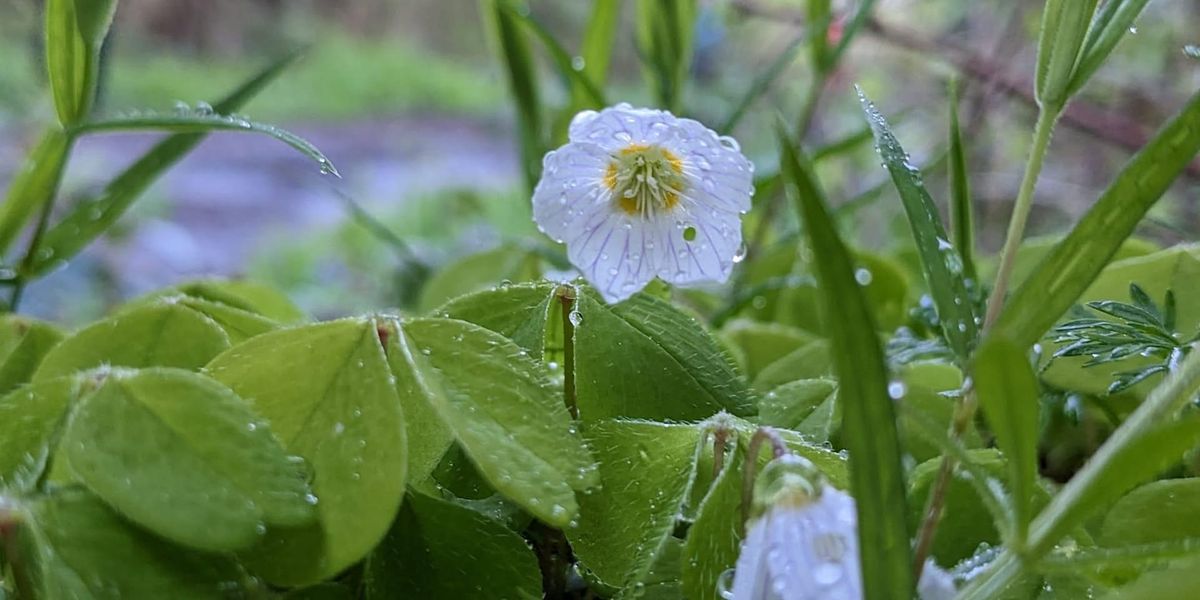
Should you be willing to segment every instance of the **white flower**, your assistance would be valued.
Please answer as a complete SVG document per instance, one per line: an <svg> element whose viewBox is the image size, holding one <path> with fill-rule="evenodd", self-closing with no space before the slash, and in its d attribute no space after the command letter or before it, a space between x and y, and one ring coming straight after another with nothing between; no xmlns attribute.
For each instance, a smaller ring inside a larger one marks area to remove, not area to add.
<svg viewBox="0 0 1200 600"><path fill-rule="evenodd" d="M733 138L719 136L695 120L677 118L665 111L638 109L622 104L601 111L582 111L571 121L568 144L544 156L542 177L533 194L533 215L539 229L560 243L566 243L570 260L609 302L621 301L641 289L656 276L667 282L684 285L704 281L726 282L734 262L743 256L741 217L750 207L753 165L743 156Z"/></svg>

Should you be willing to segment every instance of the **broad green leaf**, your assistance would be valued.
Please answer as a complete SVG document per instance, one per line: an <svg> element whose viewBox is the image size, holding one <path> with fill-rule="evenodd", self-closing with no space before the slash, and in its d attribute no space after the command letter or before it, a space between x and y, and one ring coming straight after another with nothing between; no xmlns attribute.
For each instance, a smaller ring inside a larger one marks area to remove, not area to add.
<svg viewBox="0 0 1200 600"><path fill-rule="evenodd" d="M439 458L450 438L456 440L490 486L545 522L562 528L578 511L574 492L591 488L598 482L594 463L567 412L561 393L550 384L540 363L513 342L493 332L467 322L440 318L430 318L388 323L388 358L407 411L421 420L410 418L409 431L414 437L413 454L435 449ZM414 464L414 478L424 466Z"/></svg>
<svg viewBox="0 0 1200 600"><path fill-rule="evenodd" d="M116 0L48 0L45 11L45 40L46 62L51 90L60 122L66 127L86 118L91 109L96 93L101 48L117 5Z"/></svg>
<svg viewBox="0 0 1200 600"><path fill-rule="evenodd" d="M46 131L37 146L33 148L20 171L13 175L4 203L0 206L0 257L6 252L35 213L54 200L71 147L71 139L62 129L52 128ZM70 0L57 0L68 4Z"/></svg>
<svg viewBox="0 0 1200 600"><path fill-rule="evenodd" d="M1177 297L1176 330L1185 334L1196 331L1200 326L1200 283L1200 246L1190 245L1173 247L1161 251L1111 263L1105 267L1078 300L1080 304L1103 300L1128 300L1129 284L1136 284L1157 302L1161 301L1169 290ZM1134 356L1122 361L1083 368L1090 357L1065 357L1049 358L1060 346L1049 340L1044 340L1046 362L1040 375L1045 382L1058 388L1105 396L1115 374L1148 364L1152 359ZM1162 378L1156 376L1124 392L1140 398L1145 397Z"/></svg>
<svg viewBox="0 0 1200 600"><path fill-rule="evenodd" d="M996 440L997 445L1007 458L1009 488L1013 499L1015 535L1013 542L1019 546L1024 543L1027 528L1032 517L1032 502L1036 484L1038 465L1038 436L1039 389L1037 381L1024 350L1007 340L999 337L990 337L980 348L973 360L973 375L975 392Z"/></svg>
<svg viewBox="0 0 1200 600"><path fill-rule="evenodd" d="M751 412L753 407L744 381L713 338L696 319L668 303L645 293L639 293L616 305L607 305L589 288L580 288L576 304L578 319L574 328L576 386L581 419L592 421L616 417L680 420L701 420L724 410L741 415Z"/></svg>
<svg viewBox="0 0 1200 600"><path fill-rule="evenodd" d="M1083 218L1010 297L993 328L1021 346L1029 346L1038 340L1092 282L1119 247L1180 172L1200 150L1200 93L1193 95L1186 106L1127 165Z"/></svg>
<svg viewBox="0 0 1200 600"><path fill-rule="evenodd" d="M224 386L203 375L176 369L116 370L100 374L104 381L78 403L63 435L62 446L75 477L125 517L170 540L202 550L229 551L245 548L258 540L268 527L300 527L314 522L316 498L309 491L303 461L287 455L265 422L254 415L244 401Z"/></svg>
<svg viewBox="0 0 1200 600"><path fill-rule="evenodd" d="M830 379L801 379L778 386L763 396L759 404L759 422L764 425L794 430L815 442L825 442L829 440L836 426L836 382Z"/></svg>
<svg viewBox="0 0 1200 600"><path fill-rule="evenodd" d="M138 368L156 366L198 369L230 346L229 336L216 322L203 314L170 299L164 299L153 303L139 306L89 326L68 337L48 352L32 379L36 382L105 365Z"/></svg>
<svg viewBox="0 0 1200 600"><path fill-rule="evenodd" d="M718 588L718 580L723 572L733 567L737 559L741 537L739 531L742 524L741 502L743 467L746 459L745 448L748 440L740 436L727 458L725 465L699 504L696 517L688 531L683 550L682 579L684 597L694 600L717 600L721 598Z"/></svg>
<svg viewBox="0 0 1200 600"><path fill-rule="evenodd" d="M964 265L962 257L949 240L932 199L923 184L919 170L909 162L909 158L880 112L859 90L860 102L874 133L878 150L901 198L921 261L922 269L939 318L944 337L961 362L966 361L978 336L978 326L973 308L974 304L969 295L964 280Z"/></svg>
<svg viewBox="0 0 1200 600"><path fill-rule="evenodd" d="M783 71L795 61L796 56L804 46L806 35L802 34L791 41L749 85L746 90L717 130L725 134L731 133L754 101L764 94Z"/></svg>
<svg viewBox="0 0 1200 600"><path fill-rule="evenodd" d="M996 545L1001 541L1000 531L993 520L991 510L978 494L975 487L967 479L973 472L964 472L962 477L953 477L946 491L945 506L937 535L934 539L930 554L939 565L954 565L973 555L981 544ZM908 523L915 529L920 525L929 494L940 470L942 458L930 459L918 465L912 472L910 478ZM994 481L1005 474L1005 461L993 449L966 451L976 472L982 473Z"/></svg>
<svg viewBox="0 0 1200 600"><path fill-rule="evenodd" d="M241 280L204 279L189 282L169 288L189 296L223 304L245 311L254 313L280 323L297 323L307 320L306 314L280 291L267 285L251 281Z"/></svg>
<svg viewBox="0 0 1200 600"><path fill-rule="evenodd" d="M1035 556L1044 553L1074 527L1131 488L1159 474L1164 469L1179 461L1183 454L1200 443L1200 419L1191 416L1168 424L1147 427L1125 432L1118 430L1068 483L1033 522L1030 535L1030 547Z"/></svg>
<svg viewBox="0 0 1200 600"><path fill-rule="evenodd" d="M63 337L63 333L50 324L16 315L4 315L0 320L0 394L4 394L29 381L44 357Z"/></svg>
<svg viewBox="0 0 1200 600"><path fill-rule="evenodd" d="M110 228L144 191L164 172L204 139L205 133L182 133L173 135L160 142L115 178L97 195L85 198L74 206L62 219L47 230L41 242L42 251L28 275L38 275L74 257L88 244ZM297 56L292 54L273 63L245 82L228 96L213 105L213 111L222 115L235 112L282 72ZM72 0L56 0L67 3Z"/></svg>
<svg viewBox="0 0 1200 600"><path fill-rule="evenodd" d="M1045 257L1050 254L1066 235L1047 235L1031 237L1023 241L1018 249L1010 281L1012 287L1020 286L1024 281ZM1109 264L1125 259L1148 255L1161 250L1160 246L1151 241L1136 237L1129 237L1121 244L1110 260ZM977 264L982 281L989 281L995 279L996 261L981 257Z"/></svg>
<svg viewBox="0 0 1200 600"><path fill-rule="evenodd" d="M929 440L917 430L920 426L912 422L914 415L919 415L922 420L932 423L943 432L949 431L956 405L956 398L960 395L963 379L960 370L948 364L929 362L909 363L898 369L895 378L889 384L889 394L901 409L900 418L901 439L904 450L919 462L941 455L943 451L937 442ZM981 443L978 433L973 430L964 433L960 441L965 447L979 447Z"/></svg>
<svg viewBox="0 0 1200 600"><path fill-rule="evenodd" d="M236 344L266 332L280 328L278 323L258 314L221 303L193 297L184 296L177 299L180 304L197 312L211 319L221 327L229 337L231 343Z"/></svg>
<svg viewBox="0 0 1200 600"><path fill-rule="evenodd" d="M75 378L59 378L46 382L22 387L0 397L0 492L29 492L46 471L53 449L57 446L61 428L69 407L77 394L79 384Z"/></svg>
<svg viewBox="0 0 1200 600"><path fill-rule="evenodd" d="M1119 588L1104 596L1102 600L1160 600L1170 598L1192 598L1200 596L1200 557L1192 557L1178 561L1164 570L1150 570L1144 573L1135 581L1129 585Z"/></svg>
<svg viewBox="0 0 1200 600"><path fill-rule="evenodd" d="M470 322L500 334L508 338L535 357L541 357L545 344L547 321L550 311L561 308L554 294L556 285L548 283L531 283L504 286L465 295L454 299L435 311L437 315Z"/></svg>
<svg viewBox="0 0 1200 600"><path fill-rule="evenodd" d="M832 372L833 360L830 341L825 339L817 339L798 348L763 368L753 382L752 389L764 393L786 383L800 379L809 379L829 376Z"/></svg>
<svg viewBox="0 0 1200 600"><path fill-rule="evenodd" d="M72 128L71 133L76 136L117 131L125 132L146 130L179 134L201 134L224 131L262 134L273 138L289 146L318 164L323 172L338 176L337 170L323 153L308 141L295 134L275 126L253 121L241 116L216 113L204 109L199 111L184 113L158 113L145 111L129 116L120 116L86 121Z"/></svg>
<svg viewBox="0 0 1200 600"><path fill-rule="evenodd" d="M602 486L599 490L581 498L577 525L564 530L582 567L604 583L629 594L650 577L652 568L671 542L673 530L695 478L701 431L696 424L671 425L646 421L612 421L593 422L585 428L585 435L597 459Z"/></svg>
<svg viewBox="0 0 1200 600"><path fill-rule="evenodd" d="M523 538L503 525L461 505L410 491L389 533L368 558L365 569L365 586L367 599L419 598L433 600L443 599L452 600L487 597L537 600L542 597L542 583L537 560Z"/></svg>
<svg viewBox="0 0 1200 600"><path fill-rule="evenodd" d="M532 192L541 172L541 160L546 149L544 145L544 127L536 66L528 42L514 15L520 8L514 8L516 0L482 0L481 5L486 25L499 46L498 55L503 59L506 78L515 102L516 118L522 168L527 189Z"/></svg>
<svg viewBox="0 0 1200 600"><path fill-rule="evenodd" d="M807 159L799 156L780 126L781 166L790 196L802 217L815 257L817 275L821 286L825 314L838 316L826 324L832 347L833 362L839 383L838 400L843 411L842 442L848 451L852 494L856 498L864 589L867 597L909 598L913 591L904 479L893 402L888 395L888 373L871 314L855 274L851 255L840 238L829 214L823 191L819 188Z"/></svg>
<svg viewBox="0 0 1200 600"><path fill-rule="evenodd" d="M407 452L404 418L377 329L383 324L367 317L300 326L266 333L239 344L213 359L205 370L253 405L255 412L265 418L288 452L305 458L313 475L312 488L318 499L319 524L298 528L271 528L259 545L241 554L247 565L270 582L282 585L301 585L327 579L363 558L384 536L399 507L405 489Z"/></svg>
<svg viewBox="0 0 1200 600"><path fill-rule="evenodd" d="M504 245L492 250L467 256L440 269L428 280L422 289L417 306L420 312L432 311L444 303L460 296L505 283L524 282L536 279L540 274L539 260L536 255L526 249L511 245Z"/></svg>
<svg viewBox="0 0 1200 600"><path fill-rule="evenodd" d="M1104 3L1096 13L1087 32L1080 54L1079 60L1072 74L1066 93L1072 95L1082 88L1101 65L1119 42L1132 27L1149 0L1111 0Z"/></svg>
<svg viewBox="0 0 1200 600"><path fill-rule="evenodd" d="M973 207L967 163L967 152L960 128L958 112L958 85L952 82L951 87L949 112L949 150L950 196L949 211L952 242L962 260L964 278L978 281L974 257L975 248Z"/></svg>
<svg viewBox="0 0 1200 600"><path fill-rule="evenodd" d="M723 335L741 350L746 360L745 371L748 379L753 380L763 368L804 345L816 340L817 336L799 328L775 323L767 323L742 319L737 319L727 324L722 330Z"/></svg>
<svg viewBox="0 0 1200 600"><path fill-rule="evenodd" d="M1105 516L1099 539L1103 545L1111 547L1173 541L1189 538L1200 538L1200 478L1162 480L1149 483L1123 496L1108 512Z"/></svg>
<svg viewBox="0 0 1200 600"><path fill-rule="evenodd" d="M67 488L54 491L22 506L25 517L18 526L20 554L25 557L32 589L38 598L115 600L131 598L167 598L185 600L208 600L250 593L251 584L245 574L234 562L224 555L196 552L173 545L127 522L97 498L81 489Z"/></svg>

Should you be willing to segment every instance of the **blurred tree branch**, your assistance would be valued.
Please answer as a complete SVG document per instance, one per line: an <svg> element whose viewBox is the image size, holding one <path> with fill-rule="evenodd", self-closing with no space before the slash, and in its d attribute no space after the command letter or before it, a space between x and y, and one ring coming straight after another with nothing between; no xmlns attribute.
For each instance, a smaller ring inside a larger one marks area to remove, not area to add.
<svg viewBox="0 0 1200 600"><path fill-rule="evenodd" d="M882 42L944 62L953 67L965 77L979 82L1031 107L1036 107L1032 83L1024 78L1007 74L1007 66L991 59L970 48L952 41L927 39L916 33L885 24L874 17L870 17L864 29ZM1132 152L1141 149L1149 140L1153 129L1136 120L1077 98L1066 109L1060 120L1061 124ZM744 15L801 25L806 21L803 12L785 8L763 5L754 0L733 0L732 5L736 11ZM1193 161L1185 172L1192 180L1200 180L1200 161Z"/></svg>

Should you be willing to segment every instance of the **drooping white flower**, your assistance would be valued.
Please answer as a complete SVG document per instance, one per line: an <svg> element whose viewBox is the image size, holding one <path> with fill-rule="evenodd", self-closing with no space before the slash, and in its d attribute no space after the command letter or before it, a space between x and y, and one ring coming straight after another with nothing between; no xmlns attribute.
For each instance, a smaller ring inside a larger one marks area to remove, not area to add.
<svg viewBox="0 0 1200 600"><path fill-rule="evenodd" d="M851 496L825 483L809 462L791 454L771 462L756 483L754 505L760 516L751 522L734 571L732 587L722 595L731 600L863 600L863 590L858 541L856 504ZM924 569L918 586L918 596L924 600L950 600L956 593L952 578L930 560Z"/></svg>
<svg viewBox="0 0 1200 600"><path fill-rule="evenodd" d="M741 217L750 207L753 167L731 137L721 137L695 120L677 118L665 111L635 108L622 104L601 111L582 111L571 121L568 144L544 156L542 177L533 194L533 216L540 230L559 242L567 245L569 259L609 303L620 301L639 291L656 276L668 282L683 285L705 281L726 282L734 263L743 255Z"/></svg>

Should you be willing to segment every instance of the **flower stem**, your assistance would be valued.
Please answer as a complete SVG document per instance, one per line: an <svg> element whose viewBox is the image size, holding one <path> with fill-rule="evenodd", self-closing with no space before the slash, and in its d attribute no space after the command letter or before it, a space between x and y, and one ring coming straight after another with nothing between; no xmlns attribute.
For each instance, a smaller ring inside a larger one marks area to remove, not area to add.
<svg viewBox="0 0 1200 600"><path fill-rule="evenodd" d="M987 309L984 324L985 330L991 326L998 316L1002 307L1015 263L1015 258L1021 242L1032 205L1034 191L1046 154L1055 124L1061 111L1057 107L1043 106L1039 114L1025 171L1011 217L1000 259L999 267L993 289L986 305Z"/></svg>
<svg viewBox="0 0 1200 600"><path fill-rule="evenodd" d="M575 310L576 292L574 288L567 285L559 286L556 295L560 302L563 327L563 344L564 358L563 362L564 376L564 402L573 420L579 418L575 381L574 332L575 326L570 317Z"/></svg>

